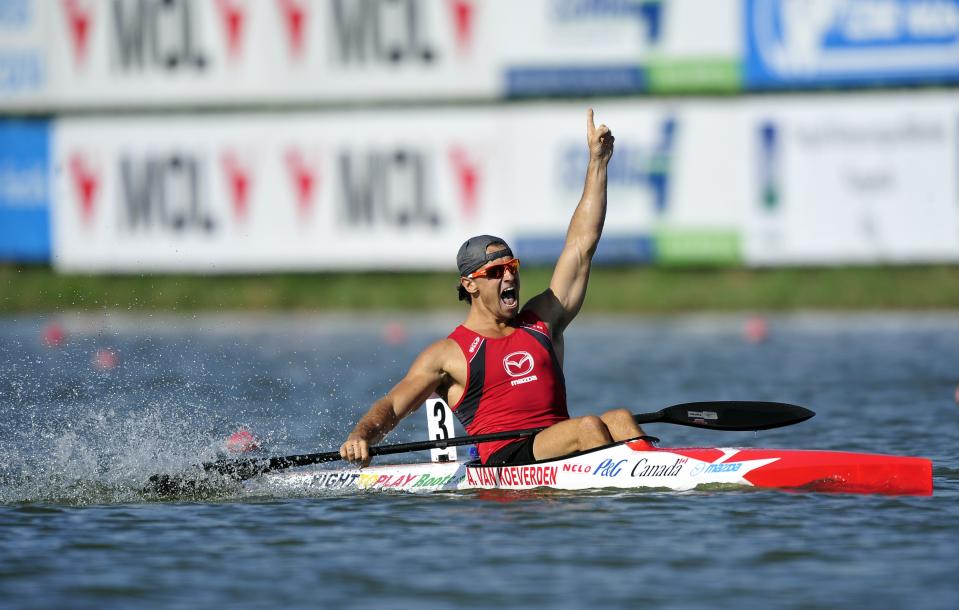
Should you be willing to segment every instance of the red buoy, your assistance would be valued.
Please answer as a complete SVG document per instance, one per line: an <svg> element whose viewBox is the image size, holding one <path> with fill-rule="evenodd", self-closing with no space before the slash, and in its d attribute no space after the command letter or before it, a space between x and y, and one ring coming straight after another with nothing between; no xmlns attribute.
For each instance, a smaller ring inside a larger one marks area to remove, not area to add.
<svg viewBox="0 0 959 610"><path fill-rule="evenodd" d="M108 371L116 368L119 364L119 356L115 351L109 348L104 348L96 351L93 357L93 367L100 371Z"/></svg>
<svg viewBox="0 0 959 610"><path fill-rule="evenodd" d="M408 332L405 325L399 322L394 321L386 324L383 329L383 338L388 345L399 345L407 341L408 337Z"/></svg>
<svg viewBox="0 0 959 610"><path fill-rule="evenodd" d="M755 344L761 343L768 339L769 330L768 325L765 319L759 316L752 316L745 323L743 330L744 337L747 342Z"/></svg>
<svg viewBox="0 0 959 610"><path fill-rule="evenodd" d="M49 322L42 330L42 342L48 347L59 347L66 341L66 333L62 325L57 322Z"/></svg>

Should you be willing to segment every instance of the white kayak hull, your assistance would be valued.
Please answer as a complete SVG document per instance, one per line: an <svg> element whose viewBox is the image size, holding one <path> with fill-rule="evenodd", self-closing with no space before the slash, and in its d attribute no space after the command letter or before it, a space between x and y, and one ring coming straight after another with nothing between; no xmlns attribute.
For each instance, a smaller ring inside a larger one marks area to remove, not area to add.
<svg viewBox="0 0 959 610"><path fill-rule="evenodd" d="M563 458L522 466L492 467L462 461L426 463L374 465L364 469L348 468L281 471L267 474L254 483L301 493L323 492L335 490L427 492L446 490L481 489L528 490L542 488L569 490L646 488L684 491L702 488L734 486L853 493L873 493L897 495L928 495L932 493L932 463L924 458L830 451L735 448L659 448L639 438Z"/></svg>

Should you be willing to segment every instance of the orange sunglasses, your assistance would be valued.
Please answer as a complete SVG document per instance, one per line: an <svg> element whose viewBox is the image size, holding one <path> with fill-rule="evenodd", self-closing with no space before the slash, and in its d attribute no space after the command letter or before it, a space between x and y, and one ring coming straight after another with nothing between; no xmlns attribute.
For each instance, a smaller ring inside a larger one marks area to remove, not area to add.
<svg viewBox="0 0 959 610"><path fill-rule="evenodd" d="M467 278L472 279L483 277L490 279L498 279L502 278L507 267L513 275L516 275L520 267L520 259L514 258L508 261L482 268L468 275Z"/></svg>

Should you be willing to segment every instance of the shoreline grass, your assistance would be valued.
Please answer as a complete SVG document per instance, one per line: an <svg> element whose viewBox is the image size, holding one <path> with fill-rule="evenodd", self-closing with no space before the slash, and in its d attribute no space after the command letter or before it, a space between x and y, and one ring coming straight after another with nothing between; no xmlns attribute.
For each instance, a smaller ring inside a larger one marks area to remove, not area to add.
<svg viewBox="0 0 959 610"><path fill-rule="evenodd" d="M45 266L0 265L0 314L113 310L190 312L209 311L386 311L465 310L466 306L456 300L454 272L286 273L255 275L62 275ZM756 310L783 311L806 309L845 310L936 310L959 309L959 265L757 269L730 268L704 269L650 267L610 267L593 269L585 308L592 313L653 313ZM523 268L522 295L526 299L548 286L550 268Z"/></svg>

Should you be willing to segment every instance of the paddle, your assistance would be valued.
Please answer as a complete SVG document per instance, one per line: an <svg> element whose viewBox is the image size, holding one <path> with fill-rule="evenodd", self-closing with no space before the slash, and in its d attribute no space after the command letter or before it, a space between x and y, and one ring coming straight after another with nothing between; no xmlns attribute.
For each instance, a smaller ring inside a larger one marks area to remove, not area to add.
<svg viewBox="0 0 959 610"><path fill-rule="evenodd" d="M652 423L665 423L718 430L733 431L761 430L797 424L812 417L815 413L803 407L784 403L753 401L707 401L677 404L653 413L635 414L634 419L637 424ZM202 464L203 471L224 475L238 481L249 479L270 471L340 460L339 451L244 460L222 460ZM540 432L544 427L521 430L427 441L375 446L370 448L370 456L386 455L473 444L492 441L524 438ZM147 490L163 494L172 494L196 489L197 481L178 476L157 474L150 477Z"/></svg>

